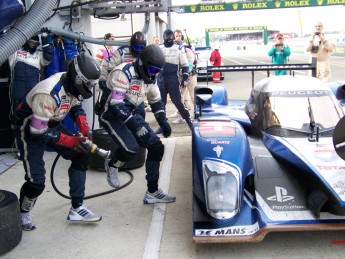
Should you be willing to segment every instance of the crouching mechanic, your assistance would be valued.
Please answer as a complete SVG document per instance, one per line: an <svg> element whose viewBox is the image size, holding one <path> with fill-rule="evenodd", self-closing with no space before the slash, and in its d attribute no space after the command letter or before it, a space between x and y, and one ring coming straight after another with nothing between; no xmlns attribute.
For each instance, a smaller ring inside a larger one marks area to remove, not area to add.
<svg viewBox="0 0 345 259"><path fill-rule="evenodd" d="M112 187L117 187L118 181L118 168L126 162L132 159L137 154L140 145L148 150L145 166L146 171L147 189L144 199L145 204L174 202L176 197L165 194L158 186L160 162L164 153L164 146L159 138L145 121L138 111L138 107L144 102L145 95L157 121L162 129L164 138L171 136L171 128L167 120L164 110L164 105L161 99L159 89L156 83L156 76L164 66L165 62L165 58L161 49L155 45L148 45L140 54L138 58L135 62L127 64L121 64L111 71L107 79L107 90L103 90L101 101L101 113L100 120L104 128L112 137L118 146L117 150L113 155L109 164L110 168L108 171L108 182Z"/></svg>
<svg viewBox="0 0 345 259"><path fill-rule="evenodd" d="M49 78L38 83L27 95L26 100L17 108L18 118L17 126L14 131L18 148L20 152L20 158L23 162L26 182L22 186L20 192L20 207L23 230L34 230L36 226L30 214L39 195L41 195L45 187L45 171L43 156L46 148L53 150L66 159L71 160L71 165L68 170L71 201L72 205L66 220L91 222L100 221L102 217L94 213L83 204L83 199L85 192L86 171L88 167L88 156L80 146L81 142L85 141L86 137L91 138L91 132L86 119L85 113L79 101L92 97L91 87L97 82L100 75L100 68L94 59L86 53L80 53L69 65L67 73L57 73ZM68 113L79 127L81 135L74 136L61 122Z"/></svg>

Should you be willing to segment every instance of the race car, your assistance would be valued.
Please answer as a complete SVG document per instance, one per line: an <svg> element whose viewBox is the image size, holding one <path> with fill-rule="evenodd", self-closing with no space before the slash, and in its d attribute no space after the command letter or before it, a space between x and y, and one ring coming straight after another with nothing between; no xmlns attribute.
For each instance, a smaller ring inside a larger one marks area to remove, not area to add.
<svg viewBox="0 0 345 259"><path fill-rule="evenodd" d="M254 86L248 99L244 102L229 100L225 88L221 86L197 86L195 93L195 116L192 133L193 187L193 241L199 243L252 242L261 242L268 232L327 230L345 230L345 161L340 158L335 150L332 139L335 127L344 114L342 107L330 87L315 78L304 76L280 76L262 79ZM345 82L338 82L339 89L344 86Z"/></svg>

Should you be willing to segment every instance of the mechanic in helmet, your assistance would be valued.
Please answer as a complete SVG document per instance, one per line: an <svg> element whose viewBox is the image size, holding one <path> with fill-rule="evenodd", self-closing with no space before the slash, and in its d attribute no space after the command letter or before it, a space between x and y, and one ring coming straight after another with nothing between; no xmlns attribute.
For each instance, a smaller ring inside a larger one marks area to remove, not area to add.
<svg viewBox="0 0 345 259"><path fill-rule="evenodd" d="M182 118L187 123L190 128L192 128L192 124L189 111L185 106L182 100L180 86L181 88L185 87L189 78L189 65L185 49L183 45L179 45L174 42L174 32L170 29L166 29L163 34L164 43L158 46L160 46L165 56L166 60L164 67L157 80L158 84L161 94L162 100L164 104L164 110L167 102L167 95L169 94L171 100L177 109ZM159 134L163 131L160 127L155 133ZM179 75L179 69L181 69L181 76L182 80L180 82Z"/></svg>
<svg viewBox="0 0 345 259"><path fill-rule="evenodd" d="M18 117L18 126L15 130L15 136L21 159L23 163L25 174L25 182L20 189L20 207L23 230L34 230L36 226L31 216L30 212L34 206L39 195L41 195L45 187L45 177L46 171L43 158L45 149L48 148L55 151L66 159L71 160L71 165L68 170L71 201L72 205L66 220L72 221L95 222L101 220L101 216L94 213L83 204L83 199L85 192L86 171L88 167L88 156L80 146L87 138L91 138L91 132L87 122L85 113L80 101L92 97L92 87L97 82L100 75L100 69L97 63L89 54L82 52L69 64L68 71L55 74L39 83L27 94L26 99L17 109ZM61 122L67 114L76 122L82 135L73 135Z"/></svg>
<svg viewBox="0 0 345 259"><path fill-rule="evenodd" d="M156 81L156 77L163 67L165 63L165 57L158 45L150 44L141 52L137 60L132 63L123 63L110 72L106 83L107 89L103 91L101 105L100 121L102 125L116 143L119 148L112 155L107 176L109 185L115 188L119 186L118 175L118 168L131 159L137 154L140 146L147 149L146 169L147 191L144 197L144 204L175 202L175 197L165 194L158 186L160 162L164 154L164 146L161 141L138 111L138 107L143 103L146 95L154 115L163 132L163 137L169 137L171 134L171 129L166 117L164 107Z"/></svg>
<svg viewBox="0 0 345 259"><path fill-rule="evenodd" d="M106 89L106 82L108 75L114 68L123 63L130 63L135 61L139 55L142 50L146 47L147 43L145 35L142 32L138 31L131 36L130 40L130 44L127 46L121 46L115 51L113 56L108 59L103 60L101 64L101 74L99 84L100 89ZM140 108L142 116L145 117L145 107L144 102Z"/></svg>
<svg viewBox="0 0 345 259"><path fill-rule="evenodd" d="M107 77L111 70L115 68L117 66L123 63L130 63L136 60L140 53L145 47L147 44L145 35L142 32L138 31L131 36L130 41L130 45L126 46L122 46L117 49L112 56L108 59L103 60L101 64L101 71L100 84L103 84L107 79Z"/></svg>

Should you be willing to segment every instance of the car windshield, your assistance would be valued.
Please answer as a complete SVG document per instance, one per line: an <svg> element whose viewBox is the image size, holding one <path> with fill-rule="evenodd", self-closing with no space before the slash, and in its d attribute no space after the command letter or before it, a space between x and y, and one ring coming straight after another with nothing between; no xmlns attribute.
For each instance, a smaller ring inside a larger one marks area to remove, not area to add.
<svg viewBox="0 0 345 259"><path fill-rule="evenodd" d="M337 107L329 95L321 95L323 96L295 97L268 97L265 99L263 107L265 119L267 123L267 128L278 125L284 128L305 132L310 132L310 126L312 122L319 127L321 131L326 131L334 128L342 116L338 106Z"/></svg>

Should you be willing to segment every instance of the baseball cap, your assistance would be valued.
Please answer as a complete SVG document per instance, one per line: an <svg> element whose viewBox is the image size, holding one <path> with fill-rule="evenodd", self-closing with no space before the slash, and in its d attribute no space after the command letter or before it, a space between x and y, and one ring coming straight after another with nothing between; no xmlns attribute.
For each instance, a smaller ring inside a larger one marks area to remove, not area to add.
<svg viewBox="0 0 345 259"><path fill-rule="evenodd" d="M283 34L277 34L276 38L278 39L281 38L283 39L284 38Z"/></svg>

